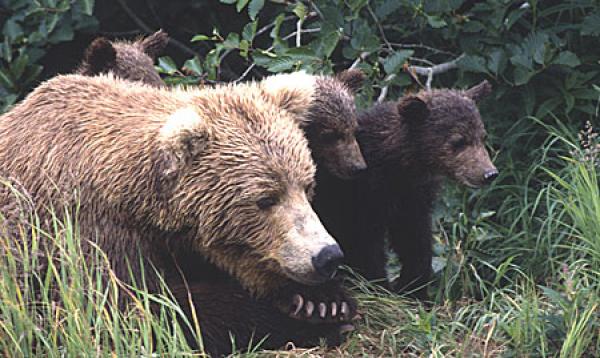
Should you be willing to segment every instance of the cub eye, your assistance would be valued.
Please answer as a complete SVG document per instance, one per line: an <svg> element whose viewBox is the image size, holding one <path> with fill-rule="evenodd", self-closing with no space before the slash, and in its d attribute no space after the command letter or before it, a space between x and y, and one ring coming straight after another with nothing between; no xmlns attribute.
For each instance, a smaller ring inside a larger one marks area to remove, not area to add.
<svg viewBox="0 0 600 358"><path fill-rule="evenodd" d="M457 151L465 147L467 143L465 138L464 137L460 137L460 138L453 139L450 143L452 147L455 151Z"/></svg>
<svg viewBox="0 0 600 358"><path fill-rule="evenodd" d="M341 139L342 137L343 136L339 133L335 132L326 132L321 135L321 140L326 143L329 143L334 142Z"/></svg>
<svg viewBox="0 0 600 358"><path fill-rule="evenodd" d="M266 210L278 204L280 199L276 196L268 196L257 200L256 204L260 210Z"/></svg>

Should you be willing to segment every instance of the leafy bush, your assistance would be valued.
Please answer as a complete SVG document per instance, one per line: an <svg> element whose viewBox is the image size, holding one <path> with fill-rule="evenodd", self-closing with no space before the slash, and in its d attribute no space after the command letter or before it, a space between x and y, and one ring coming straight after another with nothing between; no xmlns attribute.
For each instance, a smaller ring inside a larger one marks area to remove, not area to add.
<svg viewBox="0 0 600 358"><path fill-rule="evenodd" d="M69 41L73 39L75 31L80 31L94 29L97 23L92 14L94 0L46 0L40 1L18 0L6 0L1 9L0 16L3 21L2 31L3 39L0 45L0 112L4 111L29 89L35 82L43 68L40 62L48 48L59 43Z"/></svg>

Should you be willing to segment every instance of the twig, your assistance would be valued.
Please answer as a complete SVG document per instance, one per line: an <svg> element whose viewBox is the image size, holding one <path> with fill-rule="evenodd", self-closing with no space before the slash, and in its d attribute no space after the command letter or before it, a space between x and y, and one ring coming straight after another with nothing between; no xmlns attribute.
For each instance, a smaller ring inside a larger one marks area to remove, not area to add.
<svg viewBox="0 0 600 358"><path fill-rule="evenodd" d="M302 25L304 20L300 18L299 18L296 24L296 47L301 47L301 43Z"/></svg>
<svg viewBox="0 0 600 358"><path fill-rule="evenodd" d="M380 22L370 5L367 5L367 8L371 16L375 22L380 33L381 37L388 48L389 50L393 51L393 49L390 42L388 41L382 26Z"/></svg>
<svg viewBox="0 0 600 358"><path fill-rule="evenodd" d="M437 54L441 54L453 56L456 56L456 54L448 51L442 50L437 49L426 45L420 44L409 44L391 43L391 46L399 48L411 49L418 48L430 51Z"/></svg>
<svg viewBox="0 0 600 358"><path fill-rule="evenodd" d="M371 52L368 52L367 51L360 53L360 55L358 57L352 64L349 68L349 69L353 69L355 68L371 54Z"/></svg>
<svg viewBox="0 0 600 358"><path fill-rule="evenodd" d="M387 95L389 88L389 84L386 84L381 90L380 94L378 97L377 101L378 103L382 103L385 99ZM394 79L397 75L395 74L390 74L383 80L386 82L388 82Z"/></svg>
<svg viewBox="0 0 600 358"><path fill-rule="evenodd" d="M139 28L143 30L147 34L151 34L155 32L136 15L127 5L124 0L117 0L120 6ZM179 41L175 39L170 37L169 39L169 43L184 52L190 55L195 56L199 55L195 51Z"/></svg>
<svg viewBox="0 0 600 358"><path fill-rule="evenodd" d="M236 83L242 81L248 74L251 70L255 68L255 63L252 63L237 79L232 82ZM313 28L315 29L304 29L300 31L303 33L311 33L318 32L322 29L318 28ZM296 31L295 31L291 33L282 38L282 40L287 40L295 36L296 36ZM268 52L274 49L274 46L271 46L264 51Z"/></svg>
<svg viewBox="0 0 600 358"><path fill-rule="evenodd" d="M257 31L255 35L256 38L258 36L269 30L275 26L275 23L271 23L267 25L266 25L258 30ZM221 56L219 60L219 63L221 63L225 57L229 55L231 52L235 50L236 49L227 49ZM283 22L291 20L296 18L296 16L292 15L291 15L284 18ZM314 16L316 16L316 13L308 13L307 18Z"/></svg>
<svg viewBox="0 0 600 358"><path fill-rule="evenodd" d="M409 70L415 73L420 75L427 76L426 89L429 90L431 89L431 83L434 76L448 71L457 68L457 62L465 56L465 54L461 54L461 55L454 59L450 61L432 66L428 67L416 66L409 66Z"/></svg>

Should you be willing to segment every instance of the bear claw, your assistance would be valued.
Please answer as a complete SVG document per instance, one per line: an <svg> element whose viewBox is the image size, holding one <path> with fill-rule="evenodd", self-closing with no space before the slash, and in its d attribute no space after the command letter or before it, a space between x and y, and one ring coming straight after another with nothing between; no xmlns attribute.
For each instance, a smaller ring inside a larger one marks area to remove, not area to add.
<svg viewBox="0 0 600 358"><path fill-rule="evenodd" d="M337 313L337 304L336 302L332 302L331 305L331 315L332 317L336 317Z"/></svg>
<svg viewBox="0 0 600 358"><path fill-rule="evenodd" d="M293 315L298 315L298 314L301 310L304 304L304 300L301 295L297 294L296 293L293 297L293 302L294 306L292 307L296 307L294 310Z"/></svg>
<svg viewBox="0 0 600 358"><path fill-rule="evenodd" d="M344 302L346 301L342 302L340 312L341 316L346 317L348 315L349 311L349 307L347 303L348 302Z"/></svg>
<svg viewBox="0 0 600 358"><path fill-rule="evenodd" d="M305 306L306 317L310 318L312 316L314 309L314 303L311 301L307 301L307 302Z"/></svg>
<svg viewBox="0 0 600 358"><path fill-rule="evenodd" d="M324 319L326 317L327 311L327 305L325 303L321 302L319 305L319 314L322 319Z"/></svg>

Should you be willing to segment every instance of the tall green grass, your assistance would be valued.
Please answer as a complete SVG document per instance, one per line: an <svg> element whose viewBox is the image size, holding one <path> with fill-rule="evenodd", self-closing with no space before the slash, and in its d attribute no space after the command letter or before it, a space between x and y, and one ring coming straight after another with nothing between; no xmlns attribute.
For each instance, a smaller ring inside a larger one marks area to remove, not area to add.
<svg viewBox="0 0 600 358"><path fill-rule="evenodd" d="M289 356L380 356L483 357L506 356L533 357L594 357L600 355L600 197L598 176L600 151L598 138L588 128L580 133L561 124L550 126L528 119L527 124L519 123L506 136L506 142L521 140L526 126L545 126L548 136L527 167L514 161L509 153L500 153L497 162L502 174L496 184L476 192L451 188L438 221L435 248L438 271L431 292L436 301L429 307L393 294L356 277L353 289L360 302L361 318L345 344L331 352L320 348L267 352L253 348L250 353L236 355L252 357L268 355ZM76 220L66 214L55 220L53 232L47 233L35 228L24 229L18 258L9 251L0 258L0 352L7 356L107 356L181 356L202 354L189 348L181 329L188 328L200 335L202 323L186 317L167 291L157 295L145 294L143 281L136 287L125 287L111 275L106 258L99 250L85 256L80 249ZM52 257L49 270L43 275L34 271L40 256L32 254L42 239L52 241L54 249L44 254ZM128 294L134 303L125 313L118 309L119 295Z"/></svg>
<svg viewBox="0 0 600 358"><path fill-rule="evenodd" d="M141 281L138 288L125 285L112 274L106 256L96 247L91 253L82 251L76 221L68 214L53 218L53 232L45 232L36 225L22 227L21 236L16 238L3 237L1 243L5 254L0 259L0 352L7 357L50 356L115 356L120 357L161 355L176 356L193 354L183 334L182 326L194 328L164 286L162 294L152 295L147 293ZM119 310L120 295L126 295L130 303L127 310ZM31 223L40 222L32 216ZM48 267L42 271L31 268Z"/></svg>

